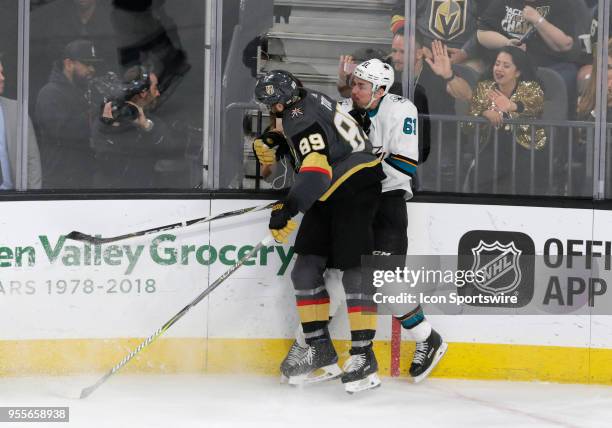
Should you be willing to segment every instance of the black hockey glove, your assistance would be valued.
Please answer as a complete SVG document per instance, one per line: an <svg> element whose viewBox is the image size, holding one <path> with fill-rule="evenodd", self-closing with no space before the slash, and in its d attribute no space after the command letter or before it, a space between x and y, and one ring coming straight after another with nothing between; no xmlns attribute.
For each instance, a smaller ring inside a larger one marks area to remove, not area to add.
<svg viewBox="0 0 612 428"><path fill-rule="evenodd" d="M280 148L288 144L284 136L279 131L267 131L253 141L253 150L259 162L263 165L273 165L279 158L277 153Z"/></svg>
<svg viewBox="0 0 612 428"><path fill-rule="evenodd" d="M287 243L289 237L296 228L298 224L292 219L298 212L297 203L290 199L279 201L273 206L269 224L269 228L275 240L280 243Z"/></svg>
<svg viewBox="0 0 612 428"><path fill-rule="evenodd" d="M349 113L361 127L368 136L369 134L371 123L371 121L367 111L364 109L357 109L357 108L350 111Z"/></svg>

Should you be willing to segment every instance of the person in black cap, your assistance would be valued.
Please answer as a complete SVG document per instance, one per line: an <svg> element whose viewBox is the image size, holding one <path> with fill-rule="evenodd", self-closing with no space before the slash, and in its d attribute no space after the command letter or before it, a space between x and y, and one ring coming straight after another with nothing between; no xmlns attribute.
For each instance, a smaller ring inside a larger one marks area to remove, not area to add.
<svg viewBox="0 0 612 428"><path fill-rule="evenodd" d="M72 41L78 39L90 40L96 47L97 55L104 59L104 69L97 68L97 74L116 69L118 63L117 58L116 34L111 24L110 16L112 7L112 0L54 0L32 2L30 9L30 66L29 83L30 93L34 95L29 101L32 112L35 106L36 95L47 82L54 61L60 58L66 45ZM14 22L17 13L12 15ZM1 3L17 3L15 2L0 2Z"/></svg>
<svg viewBox="0 0 612 428"><path fill-rule="evenodd" d="M101 62L93 43L87 40L76 40L69 43L65 48L61 59L55 63L48 82L40 91L36 103L35 114L42 160L44 187L52 189L90 187L93 162L93 153L90 146L91 126L90 104L88 98L88 84L95 74L95 65Z"/></svg>

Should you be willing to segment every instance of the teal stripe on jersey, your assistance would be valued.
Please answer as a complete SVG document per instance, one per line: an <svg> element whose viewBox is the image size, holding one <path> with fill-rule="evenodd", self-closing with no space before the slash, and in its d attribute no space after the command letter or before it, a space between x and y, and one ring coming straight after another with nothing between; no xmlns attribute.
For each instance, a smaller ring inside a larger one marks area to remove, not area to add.
<svg viewBox="0 0 612 428"><path fill-rule="evenodd" d="M413 165L405 161L404 161L389 157L383 159L386 163L404 173L413 176L416 172L417 168Z"/></svg>

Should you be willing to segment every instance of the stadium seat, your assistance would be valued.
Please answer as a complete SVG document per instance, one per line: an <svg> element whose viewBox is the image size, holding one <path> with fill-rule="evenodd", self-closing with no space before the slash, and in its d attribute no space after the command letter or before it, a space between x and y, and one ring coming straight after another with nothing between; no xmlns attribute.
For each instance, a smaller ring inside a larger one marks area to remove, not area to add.
<svg viewBox="0 0 612 428"><path fill-rule="evenodd" d="M544 111L542 117L543 120L567 120L568 102L567 90L563 78L555 71L551 69L543 67L537 69L537 75L542 85L545 100L544 105Z"/></svg>

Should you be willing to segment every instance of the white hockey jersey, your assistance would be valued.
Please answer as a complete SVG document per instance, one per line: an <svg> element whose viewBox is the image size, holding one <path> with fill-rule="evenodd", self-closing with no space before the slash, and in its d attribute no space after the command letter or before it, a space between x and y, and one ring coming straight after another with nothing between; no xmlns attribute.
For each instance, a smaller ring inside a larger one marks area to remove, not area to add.
<svg viewBox="0 0 612 428"><path fill-rule="evenodd" d="M376 109L368 112L371 122L369 133L369 138L374 148L375 152L381 156L384 171L387 177L382 183L383 192L401 189L406 190L406 199L412 198L412 180L416 173L417 165L419 160L418 135L419 130L417 129L418 117L417 109L411 101L403 97L391 94L387 94L382 100ZM347 113L353 109L353 103L351 99L345 99L339 103L340 108Z"/></svg>

